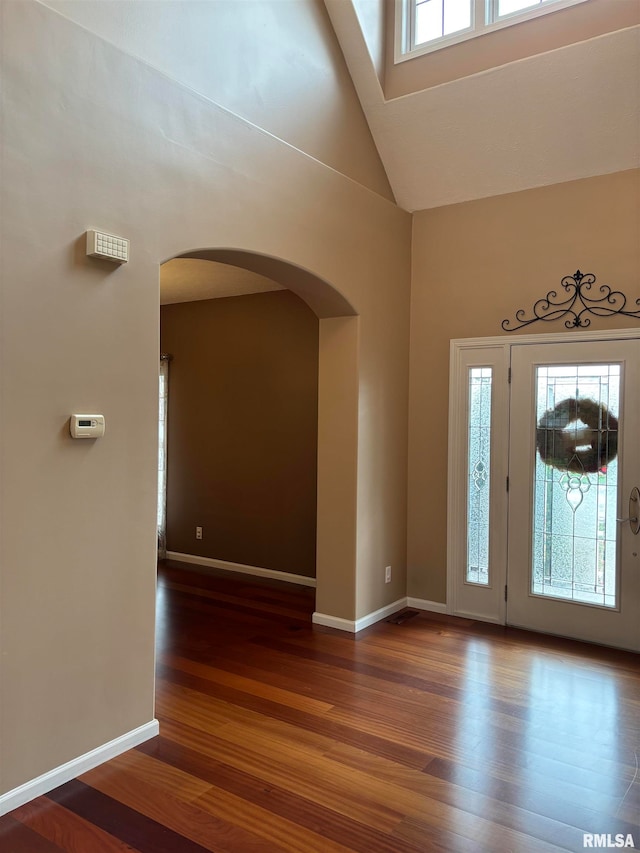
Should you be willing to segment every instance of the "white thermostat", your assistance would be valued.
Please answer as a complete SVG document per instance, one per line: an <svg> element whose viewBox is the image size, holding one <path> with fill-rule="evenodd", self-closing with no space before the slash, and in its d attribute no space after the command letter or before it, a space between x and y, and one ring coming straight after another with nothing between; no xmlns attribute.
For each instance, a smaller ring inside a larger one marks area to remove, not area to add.
<svg viewBox="0 0 640 853"><path fill-rule="evenodd" d="M105 419L103 414L72 414L70 420L70 433L73 438L99 438L103 436L105 431Z"/></svg>

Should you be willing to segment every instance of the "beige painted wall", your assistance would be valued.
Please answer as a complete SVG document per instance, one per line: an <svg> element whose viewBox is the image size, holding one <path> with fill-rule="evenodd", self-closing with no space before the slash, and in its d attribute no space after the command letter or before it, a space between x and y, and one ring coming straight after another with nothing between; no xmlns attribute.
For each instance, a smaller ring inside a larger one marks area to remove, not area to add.
<svg viewBox="0 0 640 853"><path fill-rule="evenodd" d="M159 3L140 0L44 0L49 6L198 93L390 199L392 193L330 23L322 0L205 0L190 2L183 0L162 0L161 15Z"/></svg>
<svg viewBox="0 0 640 853"><path fill-rule="evenodd" d="M322 477L334 502L323 506L323 530L341 530L346 539L331 545L342 561L324 572L323 611L352 620L359 607L379 607L391 601L398 590L384 586L380 564L406 564L405 527L410 217L383 197L247 123L37 2L1 3L3 85L1 394L0 669L0 792L7 791L149 721L153 715L157 373L159 341L159 263L191 249L227 247L280 258L303 271L306 285L340 291L356 311L358 367L357 401L346 400L361 459L383 460L364 475L359 465L355 511L352 471L343 471L341 441L349 444L353 469L354 433L325 430L339 450L333 462L326 446ZM131 239L131 262L120 268L84 257L83 234L93 226ZM71 441L66 428L70 412L103 411L108 431L98 442ZM320 373L329 389L334 364L323 349L321 324ZM319 431L330 417L320 406ZM354 587L368 589L354 602ZM402 568L397 583L405 589Z"/></svg>
<svg viewBox="0 0 640 853"><path fill-rule="evenodd" d="M171 353L168 428L167 511L167 550L315 578L318 402L318 318L298 296L287 290L169 305L161 307L161 351ZM197 541L194 527L203 527L203 538Z"/></svg>
<svg viewBox="0 0 640 853"><path fill-rule="evenodd" d="M358 448L359 318L355 317L324 318L320 323L320 353L318 392L319 411L318 438L318 518L317 565L323 567L329 582L318 585L316 591L316 613L330 614L335 607L332 590L340 589L341 617L348 618L347 613L357 614L355 573L348 568L357 561ZM332 511L337 503L347 507L349 511L338 513ZM339 481L330 474L335 469L341 470L343 474Z"/></svg>
<svg viewBox="0 0 640 853"><path fill-rule="evenodd" d="M595 273L599 284L607 284L635 299L640 297L640 172L629 171L416 213L414 217L410 389L408 557L408 594L443 603L446 593L446 520L448 376L449 339L503 334L501 320L514 317L518 308L530 309L534 301L560 285L560 278L577 270ZM592 319L592 329L640 326L639 321L625 317L606 320ZM524 329L526 333L565 331L562 322Z"/></svg>

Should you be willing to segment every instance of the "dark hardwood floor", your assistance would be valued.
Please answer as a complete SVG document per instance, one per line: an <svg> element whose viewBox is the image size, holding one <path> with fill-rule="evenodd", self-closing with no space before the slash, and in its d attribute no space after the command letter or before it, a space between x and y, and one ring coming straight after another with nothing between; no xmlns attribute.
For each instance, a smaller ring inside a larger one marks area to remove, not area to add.
<svg viewBox="0 0 640 853"><path fill-rule="evenodd" d="M423 612L375 625L356 637L312 626L313 590L273 582L164 566L159 570L157 704L161 735L0 819L1 853L107 853L133 850L142 853L325 853L355 851L362 853L485 853L543 853L584 850L584 833L618 835L640 846L640 783L637 777L640 704L638 661L634 655Z"/></svg>

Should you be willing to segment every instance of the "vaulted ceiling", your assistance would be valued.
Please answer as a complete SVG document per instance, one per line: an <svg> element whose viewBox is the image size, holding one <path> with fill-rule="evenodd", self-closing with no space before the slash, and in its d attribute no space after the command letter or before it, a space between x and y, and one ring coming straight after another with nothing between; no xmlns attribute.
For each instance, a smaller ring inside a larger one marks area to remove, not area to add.
<svg viewBox="0 0 640 853"><path fill-rule="evenodd" d="M625 25L617 29L491 67L459 76L452 72L441 82L414 85L399 94L392 92L381 39L390 23L379 0L324 0L398 205L413 211L640 167L640 26ZM583 6L592 17L618 11L622 25L639 21L640 2L621 0L588 0ZM549 45L559 41L550 29Z"/></svg>
<svg viewBox="0 0 640 853"><path fill-rule="evenodd" d="M395 65L388 37L393 27L392 0L323 0L396 201L406 211L421 210L640 167L640 0L589 0L558 15L547 15L545 25L530 30L527 22L508 29L511 45L479 38L457 51L449 49ZM279 288L274 281L226 264L183 258L171 261L162 267L161 300L165 303L243 294ZM582 29L576 26L576 9L583 15Z"/></svg>

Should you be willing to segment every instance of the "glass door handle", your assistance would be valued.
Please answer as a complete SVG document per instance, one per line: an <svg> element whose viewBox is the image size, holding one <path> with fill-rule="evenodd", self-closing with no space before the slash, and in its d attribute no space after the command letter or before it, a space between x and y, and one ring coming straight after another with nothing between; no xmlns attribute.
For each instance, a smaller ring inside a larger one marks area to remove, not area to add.
<svg viewBox="0 0 640 853"><path fill-rule="evenodd" d="M637 535L640 531L640 491L638 487L634 487L631 492L629 500L629 517L615 519L620 523L629 522L634 535Z"/></svg>

